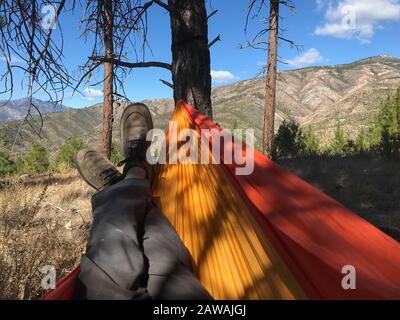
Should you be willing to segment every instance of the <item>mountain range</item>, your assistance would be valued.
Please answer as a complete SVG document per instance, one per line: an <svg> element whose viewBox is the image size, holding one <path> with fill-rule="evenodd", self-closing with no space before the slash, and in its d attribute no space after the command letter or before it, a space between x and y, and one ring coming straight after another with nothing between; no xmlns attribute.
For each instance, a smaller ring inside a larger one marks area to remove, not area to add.
<svg viewBox="0 0 400 320"><path fill-rule="evenodd" d="M0 122L7 121L23 119L26 115L29 108L29 97L13 100L0 100ZM56 105L52 102L48 102L33 98L32 101L35 106L37 106L41 114L45 114L47 113L65 111L70 109L62 105ZM39 114L35 108L32 108L32 116L38 116Z"/></svg>
<svg viewBox="0 0 400 320"><path fill-rule="evenodd" d="M375 56L348 64L329 66L304 68L296 70L278 72L276 123L276 129L284 119L294 118L302 126L312 125L323 143L327 143L332 137L337 124L340 123L350 137L355 137L362 128L368 128L385 98L394 93L400 86L400 59L387 56ZM263 78L253 78L225 86L213 87L212 94L214 120L223 127L228 129L236 125L241 128L255 128L256 145L261 145L265 82ZM98 141L102 118L101 104L81 109L62 108L62 112L45 113L50 109L47 103L43 103L44 123L40 140L28 125L21 129L21 136L17 141L17 149L25 149L33 140L39 140L51 150L55 150L68 138L76 136L82 137L89 145L95 146ZM173 99L157 99L144 101L151 109L156 127L166 128L173 106ZM7 121L0 125L10 140L15 137L20 121ZM8 107L7 115L0 107L0 120L11 120L13 116ZM116 105L115 125L116 127L124 104ZM18 110L25 110L21 106L23 100L19 100ZM19 112L15 112L16 117L20 117Z"/></svg>

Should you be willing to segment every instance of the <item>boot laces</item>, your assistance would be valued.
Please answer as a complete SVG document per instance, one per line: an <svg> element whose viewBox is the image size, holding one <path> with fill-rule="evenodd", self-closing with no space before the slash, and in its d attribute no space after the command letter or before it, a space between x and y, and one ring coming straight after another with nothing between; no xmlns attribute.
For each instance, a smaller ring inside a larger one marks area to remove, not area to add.
<svg viewBox="0 0 400 320"><path fill-rule="evenodd" d="M121 166L129 162L143 161L145 160L143 156L142 151L144 150L146 141L143 139L139 139L135 140L132 140L128 142L129 156L124 159L117 164L117 166Z"/></svg>
<svg viewBox="0 0 400 320"><path fill-rule="evenodd" d="M115 175L116 177L117 171L113 169L115 168L110 167L110 168L105 169L104 171L99 174L101 175L99 175L101 179L106 180L107 180L114 177Z"/></svg>

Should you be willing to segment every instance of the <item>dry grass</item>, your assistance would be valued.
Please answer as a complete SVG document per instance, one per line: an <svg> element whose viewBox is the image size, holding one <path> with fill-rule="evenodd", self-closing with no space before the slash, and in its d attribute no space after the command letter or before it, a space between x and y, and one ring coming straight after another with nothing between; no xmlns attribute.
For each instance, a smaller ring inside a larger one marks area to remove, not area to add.
<svg viewBox="0 0 400 320"><path fill-rule="evenodd" d="M85 183L80 180L76 173L71 171L58 173L49 176L29 177L16 177L0 180L0 299L31 299L39 297L43 292L40 282L44 276L39 269L47 264L55 267L58 279L67 273L78 261L85 247L91 220L90 198L93 193Z"/></svg>

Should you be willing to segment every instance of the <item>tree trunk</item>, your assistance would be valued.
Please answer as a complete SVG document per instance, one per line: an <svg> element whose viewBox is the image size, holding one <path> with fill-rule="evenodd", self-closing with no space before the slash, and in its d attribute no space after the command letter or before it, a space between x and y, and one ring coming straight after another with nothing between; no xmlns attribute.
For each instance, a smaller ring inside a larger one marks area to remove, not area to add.
<svg viewBox="0 0 400 320"><path fill-rule="evenodd" d="M275 114L276 92L277 68L277 51L278 43L279 21L279 0L270 0L269 32L268 61L266 80L265 105L263 136L263 150L266 155L271 156L273 147L275 123Z"/></svg>
<svg viewBox="0 0 400 320"><path fill-rule="evenodd" d="M103 114L103 119L101 139L101 151L109 160L111 156L112 131L113 121L113 86L114 72L112 63L104 62L104 91ZM109 58L113 58L113 23L114 19L113 14L112 0L105 0L104 3L105 16L104 31L104 41L105 57Z"/></svg>
<svg viewBox="0 0 400 320"><path fill-rule="evenodd" d="M210 53L208 43L208 22L205 4L205 0L169 0L170 17L172 36L172 76L174 88L174 99L176 104L180 99L192 105L212 119L211 92Z"/></svg>

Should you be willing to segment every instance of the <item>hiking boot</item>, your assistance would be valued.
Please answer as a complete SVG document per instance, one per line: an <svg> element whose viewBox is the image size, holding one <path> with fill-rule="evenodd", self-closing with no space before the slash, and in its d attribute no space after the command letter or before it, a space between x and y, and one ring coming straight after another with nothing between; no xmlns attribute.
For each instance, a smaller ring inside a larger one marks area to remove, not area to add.
<svg viewBox="0 0 400 320"><path fill-rule="evenodd" d="M98 191L100 191L111 185L116 183L122 180L122 175L114 165L104 156L100 153L96 151L89 149L83 149L78 152L75 157L75 162L77 169L84 181Z"/></svg>
<svg viewBox="0 0 400 320"><path fill-rule="evenodd" d="M146 141L146 137L149 130L153 129L153 126L151 114L147 106L141 103L136 103L127 106L122 113L120 123L120 131L121 145L125 159L118 164L118 166L125 164L123 172L123 176L125 176L128 170L133 167L138 167L143 168L146 172L147 178L152 179L152 167L146 160L146 152L152 141Z"/></svg>

